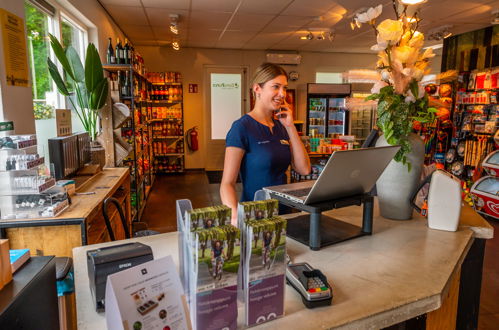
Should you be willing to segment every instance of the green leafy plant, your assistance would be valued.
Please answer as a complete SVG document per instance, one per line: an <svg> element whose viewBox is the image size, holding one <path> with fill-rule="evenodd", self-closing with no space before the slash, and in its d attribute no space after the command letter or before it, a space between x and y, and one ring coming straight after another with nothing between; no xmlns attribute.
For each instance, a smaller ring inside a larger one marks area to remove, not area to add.
<svg viewBox="0 0 499 330"><path fill-rule="evenodd" d="M395 156L394 160L407 165L409 172L411 169L411 164L407 159L407 154L411 152L411 147L409 141L409 135L412 131L414 121L423 123L432 122L435 118L436 109L428 106L428 97L426 96L417 99L413 102L405 102L406 95L396 93L393 86L389 85L380 89L379 93L372 94L366 98L369 100L378 100L377 114L378 116L377 122L378 128L382 131L387 142L391 145L399 145L402 147ZM415 88L414 95L418 95L417 88L417 82L413 80L411 84L411 88Z"/></svg>
<svg viewBox="0 0 499 330"><path fill-rule="evenodd" d="M54 107L41 102L34 102L34 114L35 120L49 119L53 118L53 115Z"/></svg>
<svg viewBox="0 0 499 330"><path fill-rule="evenodd" d="M87 46L85 64L84 68L76 50L71 45L64 49L56 37L50 34L50 40L51 46L57 58L63 69L64 77L60 74L55 63L53 63L48 57L47 61L50 74L61 94L68 97L73 107L85 129L89 134L94 141L98 133L97 122L99 111L106 103L108 92L108 82L103 73L102 64L96 47L91 43Z"/></svg>

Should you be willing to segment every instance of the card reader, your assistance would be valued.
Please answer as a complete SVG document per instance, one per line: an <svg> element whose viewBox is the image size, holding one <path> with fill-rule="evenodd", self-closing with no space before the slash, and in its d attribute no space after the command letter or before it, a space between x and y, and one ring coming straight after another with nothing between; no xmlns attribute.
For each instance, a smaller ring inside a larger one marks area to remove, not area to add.
<svg viewBox="0 0 499 330"><path fill-rule="evenodd" d="M328 282L326 277L320 270L312 268L308 263L297 263L293 264L288 264L286 271L286 275L287 283L297 290L302 297L303 302L307 308L312 308L331 305L332 299L332 289Z"/></svg>

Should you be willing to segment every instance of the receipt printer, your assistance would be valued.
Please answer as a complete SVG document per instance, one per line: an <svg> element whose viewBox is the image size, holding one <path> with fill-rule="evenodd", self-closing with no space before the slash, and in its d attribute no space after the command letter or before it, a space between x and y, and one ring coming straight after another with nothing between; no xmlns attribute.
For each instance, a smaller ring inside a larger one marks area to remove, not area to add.
<svg viewBox="0 0 499 330"><path fill-rule="evenodd" d="M87 251L87 261L89 281L92 298L95 303L96 309L99 313L105 311L105 295L107 276L137 265L153 260L153 254L150 246L135 242L107 247L94 250Z"/></svg>

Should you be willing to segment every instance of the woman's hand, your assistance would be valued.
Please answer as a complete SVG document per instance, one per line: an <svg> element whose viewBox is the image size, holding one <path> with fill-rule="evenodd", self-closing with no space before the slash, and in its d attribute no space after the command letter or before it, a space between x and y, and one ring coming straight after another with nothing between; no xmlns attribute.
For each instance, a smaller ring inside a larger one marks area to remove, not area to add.
<svg viewBox="0 0 499 330"><path fill-rule="evenodd" d="M294 121L293 119L292 112L289 108L289 104L287 104L285 100L284 100L279 112L278 111L276 115L283 126L288 127L290 127L294 125Z"/></svg>

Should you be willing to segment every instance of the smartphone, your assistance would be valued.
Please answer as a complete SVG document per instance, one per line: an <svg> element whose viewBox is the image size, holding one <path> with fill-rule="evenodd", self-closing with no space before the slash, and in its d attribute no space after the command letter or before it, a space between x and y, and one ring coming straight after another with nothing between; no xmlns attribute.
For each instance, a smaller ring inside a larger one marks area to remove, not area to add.
<svg viewBox="0 0 499 330"><path fill-rule="evenodd" d="M285 111L285 108L281 108L277 110L274 110L273 117L274 115L274 119L278 119L282 117L284 117L288 114L284 113L282 113L280 112Z"/></svg>

